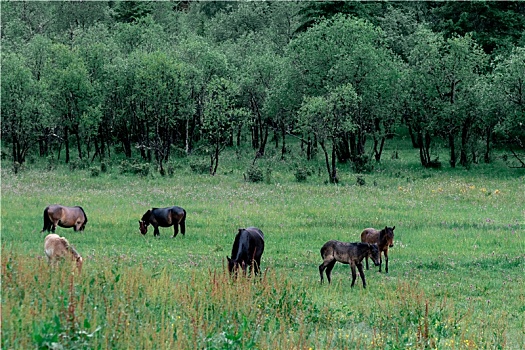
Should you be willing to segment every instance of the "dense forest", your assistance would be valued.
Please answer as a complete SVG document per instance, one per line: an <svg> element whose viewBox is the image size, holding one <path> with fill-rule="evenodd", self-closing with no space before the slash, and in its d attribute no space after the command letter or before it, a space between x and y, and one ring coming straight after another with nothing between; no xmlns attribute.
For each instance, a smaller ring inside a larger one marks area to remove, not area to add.
<svg viewBox="0 0 525 350"><path fill-rule="evenodd" d="M450 167L490 161L495 147L504 149L515 158L515 164L525 165L525 3L492 1L460 2L220 2L175 1L159 2L101 1L17 2L1 1L1 68L2 158L20 166L30 157L51 157L65 163L77 159L87 163L115 157L115 153L154 164L162 175L168 160L198 151L208 155L210 174L216 173L221 152L227 147L246 146L254 149L254 157L264 157L268 147L276 147L284 158L290 138L301 141L306 159L316 152L323 158L331 182L337 182L336 162L351 162L359 172L370 163L381 160L384 144L395 137L400 127L407 129L424 168L441 165L432 149L437 144L446 145Z"/></svg>

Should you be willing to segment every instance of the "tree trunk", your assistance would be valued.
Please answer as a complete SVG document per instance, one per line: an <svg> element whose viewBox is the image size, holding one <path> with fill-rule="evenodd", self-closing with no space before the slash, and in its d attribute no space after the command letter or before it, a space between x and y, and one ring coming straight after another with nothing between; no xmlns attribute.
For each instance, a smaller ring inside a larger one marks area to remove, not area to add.
<svg viewBox="0 0 525 350"><path fill-rule="evenodd" d="M81 143L80 136L78 130L78 126L74 129L76 129L75 133L77 144L78 155L79 159L82 159L82 154Z"/></svg>
<svg viewBox="0 0 525 350"><path fill-rule="evenodd" d="M330 181L332 183L338 183L337 173L336 160L337 157L336 152L336 141L335 139L336 138L332 139L332 169Z"/></svg>
<svg viewBox="0 0 525 350"><path fill-rule="evenodd" d="M284 125L281 125L281 130L282 136L281 134L282 139L281 156L281 160L284 160L285 155L286 151L286 137L285 139L286 134L286 130Z"/></svg>
<svg viewBox="0 0 525 350"><path fill-rule="evenodd" d="M70 160L69 140L69 129L67 125L64 128L64 138L65 150L66 154L65 163L68 164Z"/></svg>
<svg viewBox="0 0 525 350"><path fill-rule="evenodd" d="M448 135L448 138L450 150L450 160L449 162L452 168L455 168L457 161L455 146L455 140L454 136L452 132L451 131Z"/></svg>
<svg viewBox="0 0 525 350"><path fill-rule="evenodd" d="M329 158L324 142L319 142L320 145L324 153L325 157L325 162L327 170L328 175L329 177L329 181L332 182L332 172L330 168L330 163Z"/></svg>
<svg viewBox="0 0 525 350"><path fill-rule="evenodd" d="M491 149L490 142L492 134L491 130L488 126L486 129L486 141L485 145L486 145L484 157L484 162L488 164L491 160L490 159L490 147Z"/></svg>

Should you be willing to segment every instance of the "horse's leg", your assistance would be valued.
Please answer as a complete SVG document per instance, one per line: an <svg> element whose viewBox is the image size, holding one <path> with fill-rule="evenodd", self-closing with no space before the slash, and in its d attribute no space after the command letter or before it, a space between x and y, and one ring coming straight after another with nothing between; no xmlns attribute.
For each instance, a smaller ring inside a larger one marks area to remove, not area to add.
<svg viewBox="0 0 525 350"><path fill-rule="evenodd" d="M185 235L185 218L183 218L180 223L181 234Z"/></svg>
<svg viewBox="0 0 525 350"><path fill-rule="evenodd" d="M320 282L322 283L324 282L323 275L324 270L325 270L330 263L330 262L323 261L323 263L319 265L320 278ZM330 284L330 280L329 278L329 282ZM328 275L327 276L328 278Z"/></svg>
<svg viewBox="0 0 525 350"><path fill-rule="evenodd" d="M382 253L384 252L380 251L379 253L380 257L379 272L380 274L382 271Z"/></svg>
<svg viewBox="0 0 525 350"><path fill-rule="evenodd" d="M326 272L327 278L329 283L331 283L331 272L337 261L335 259L331 261L326 268Z"/></svg>
<svg viewBox="0 0 525 350"><path fill-rule="evenodd" d="M366 265L366 269L369 270L368 256L365 257Z"/></svg>
<svg viewBox="0 0 525 350"><path fill-rule="evenodd" d="M363 283L363 288L366 288L366 282L362 263L358 263L360 264L357 264L357 267L361 278Z"/></svg>
<svg viewBox="0 0 525 350"><path fill-rule="evenodd" d="M174 234L172 238L175 238L177 236L178 232L178 223L176 223L172 226L174 226Z"/></svg>
<svg viewBox="0 0 525 350"><path fill-rule="evenodd" d="M356 268L355 264L353 263L351 263L352 282L351 287L353 288L357 277Z"/></svg>
<svg viewBox="0 0 525 350"><path fill-rule="evenodd" d="M260 269L260 257L259 259L255 259L254 262L254 274L257 275L259 273Z"/></svg>
<svg viewBox="0 0 525 350"><path fill-rule="evenodd" d="M385 259L385 273L388 273L388 248L384 251Z"/></svg>
<svg viewBox="0 0 525 350"><path fill-rule="evenodd" d="M157 225L155 225L154 228L154 237L160 236L159 226Z"/></svg>

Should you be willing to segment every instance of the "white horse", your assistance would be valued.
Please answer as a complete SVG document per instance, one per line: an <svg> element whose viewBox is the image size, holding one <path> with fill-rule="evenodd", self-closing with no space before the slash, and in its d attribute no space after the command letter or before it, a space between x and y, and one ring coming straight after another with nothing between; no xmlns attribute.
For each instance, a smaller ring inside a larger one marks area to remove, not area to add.
<svg viewBox="0 0 525 350"><path fill-rule="evenodd" d="M70 257L72 261L75 261L79 272L81 272L83 260L79 253L75 249L67 240L67 239L56 234L49 234L45 237L44 246L44 250L49 262L55 262L59 259Z"/></svg>

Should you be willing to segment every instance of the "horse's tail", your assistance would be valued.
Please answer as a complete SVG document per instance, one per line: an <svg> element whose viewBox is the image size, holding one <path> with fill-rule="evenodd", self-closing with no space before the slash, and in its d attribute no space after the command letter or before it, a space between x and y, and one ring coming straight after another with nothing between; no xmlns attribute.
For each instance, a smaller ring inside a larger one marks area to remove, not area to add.
<svg viewBox="0 0 525 350"><path fill-rule="evenodd" d="M185 223L186 219L187 213L185 209L181 209L183 210L183 218L181 219L181 223Z"/></svg>
<svg viewBox="0 0 525 350"><path fill-rule="evenodd" d="M43 217L44 223L43 229L39 232L44 232L47 228L47 232L48 230L49 232L52 225L52 223L49 217L48 211L49 209L49 207L46 207L44 211Z"/></svg>

